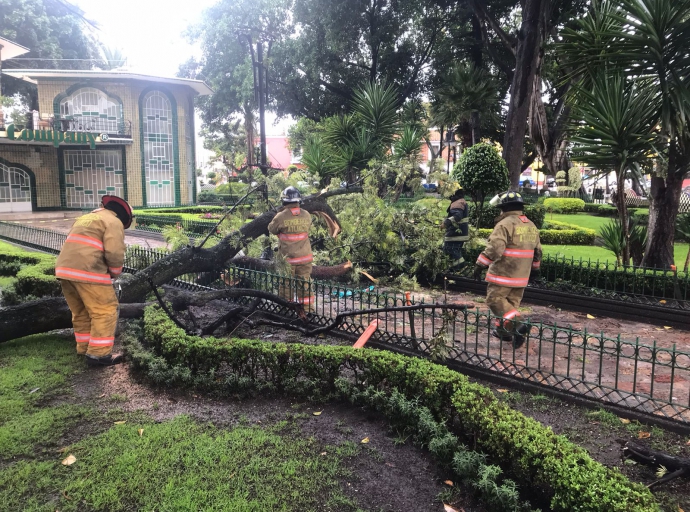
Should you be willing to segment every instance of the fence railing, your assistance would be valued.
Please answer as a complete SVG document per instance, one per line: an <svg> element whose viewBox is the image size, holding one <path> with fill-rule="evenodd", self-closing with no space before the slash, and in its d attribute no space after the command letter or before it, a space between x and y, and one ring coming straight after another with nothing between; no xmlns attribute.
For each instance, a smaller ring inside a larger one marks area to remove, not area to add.
<svg viewBox="0 0 690 512"><path fill-rule="evenodd" d="M342 332L358 335L374 320L378 320L378 327L372 339L379 343L429 356L440 362L457 362L516 379L627 408L684 424L690 424L690 352L677 350L675 344L644 344L606 335L533 322L524 346L518 350L491 335L496 319L489 313L477 310L448 311L440 304L431 310L363 313L349 317L337 328ZM303 286L311 286L315 297L315 315L311 321L321 325L328 323L340 312L385 308L418 304L414 297L407 298L404 294L388 294L368 288L362 290L316 281L308 283L254 270L231 268L225 273L225 281L235 285L263 290L277 294L283 289L298 289ZM295 311L264 301L260 308L268 312L298 320Z"/></svg>
<svg viewBox="0 0 690 512"><path fill-rule="evenodd" d="M347 318L338 328L342 333L359 334L376 318L379 323L373 339L381 344L414 352L446 363L455 362L505 376L657 416L684 424L690 424L690 352L677 350L675 343L656 343L650 345L597 333L538 323L533 324L524 346L519 351L491 336L495 320L490 313L477 310L448 311L440 304L430 310L357 313ZM263 290L278 294L287 289L313 289L315 314L310 322L322 325L329 323L340 312L366 310L424 304L413 296L399 293L386 293L371 286L359 288L318 281L305 282L255 270L232 267L223 272L205 272L179 276L170 284L192 290L238 286ZM66 238L64 234L18 224L0 222L0 238L57 255ZM167 255L167 251L130 246L126 252L125 269L132 272L145 268ZM294 310L263 301L260 309L299 321Z"/></svg>
<svg viewBox="0 0 690 512"><path fill-rule="evenodd" d="M215 227L217 221L209 220L193 220L184 218L173 214L159 215L154 215L138 214L136 218L135 230L154 232L161 233L164 226L178 226L186 233L197 235L205 235L212 231Z"/></svg>
<svg viewBox="0 0 690 512"><path fill-rule="evenodd" d="M559 256L545 255L542 260L540 281L528 284L533 288L559 290L574 294L680 309L690 309L690 273L655 268L623 266L614 262ZM474 262L479 254L480 250L467 250L465 257L467 261ZM458 275L470 277L472 270L472 264L459 271Z"/></svg>

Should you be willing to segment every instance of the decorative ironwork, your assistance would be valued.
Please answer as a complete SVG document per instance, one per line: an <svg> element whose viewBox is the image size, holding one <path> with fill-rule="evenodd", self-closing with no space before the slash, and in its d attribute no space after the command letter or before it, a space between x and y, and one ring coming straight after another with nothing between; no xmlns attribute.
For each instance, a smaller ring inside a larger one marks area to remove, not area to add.
<svg viewBox="0 0 690 512"><path fill-rule="evenodd" d="M151 91L144 97L142 113L143 125L143 154L145 167L146 199L148 205L161 204L159 205L175 204L175 172L174 149L173 114L170 101L164 94L158 91Z"/></svg>
<svg viewBox="0 0 690 512"><path fill-rule="evenodd" d="M66 206L70 208L97 207L100 203L100 198L106 194L124 196L124 171L122 167L122 152L118 150L99 150L67 150L63 152L64 158L65 192Z"/></svg>

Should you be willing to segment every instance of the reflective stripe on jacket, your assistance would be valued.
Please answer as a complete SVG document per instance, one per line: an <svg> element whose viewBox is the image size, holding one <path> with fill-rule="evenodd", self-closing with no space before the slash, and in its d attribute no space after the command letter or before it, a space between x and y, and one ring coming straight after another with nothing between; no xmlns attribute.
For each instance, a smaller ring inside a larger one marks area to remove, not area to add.
<svg viewBox="0 0 690 512"><path fill-rule="evenodd" d="M531 270L539 268L542 255L541 245L539 239L539 232L535 225L520 211L505 212L499 219L489 238L487 246L477 259L477 264L489 268L486 277L487 282L507 287L523 287L527 286Z"/></svg>
<svg viewBox="0 0 690 512"><path fill-rule="evenodd" d="M277 235L279 240L279 251L291 265L299 265L311 263L313 258L310 242L308 237L308 233L312 223L310 213L296 205L291 207L289 206L278 212L268 226L268 231L272 234Z"/></svg>
<svg viewBox="0 0 690 512"><path fill-rule="evenodd" d="M465 200L461 198L451 203L447 211L448 216L443 223L446 228L444 239L445 242L464 242L469 239L468 224L469 220L468 215L468 206Z"/></svg>
<svg viewBox="0 0 690 512"><path fill-rule="evenodd" d="M55 275L59 279L95 284L108 285L112 284L112 277L116 277L122 273L126 248L124 240L124 226L113 211L103 209L98 209L76 219L61 250L56 262Z"/></svg>

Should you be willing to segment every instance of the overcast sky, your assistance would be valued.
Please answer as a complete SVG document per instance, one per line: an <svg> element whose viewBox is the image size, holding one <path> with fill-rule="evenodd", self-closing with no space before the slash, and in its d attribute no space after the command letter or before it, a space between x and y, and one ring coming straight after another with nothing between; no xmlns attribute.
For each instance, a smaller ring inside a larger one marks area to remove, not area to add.
<svg viewBox="0 0 690 512"><path fill-rule="evenodd" d="M193 56L200 57L200 48L188 42L183 33L189 25L200 21L204 10L214 4L217 0L118 0L114 2L107 2L100 0L71 0L83 10L87 18L97 23L99 27L97 33L100 40L108 46L121 49L132 70L153 75L174 76L178 70L178 66ZM274 116L267 116L267 131L268 135L282 133L286 125L285 121L273 127ZM197 118L197 128L201 124Z"/></svg>

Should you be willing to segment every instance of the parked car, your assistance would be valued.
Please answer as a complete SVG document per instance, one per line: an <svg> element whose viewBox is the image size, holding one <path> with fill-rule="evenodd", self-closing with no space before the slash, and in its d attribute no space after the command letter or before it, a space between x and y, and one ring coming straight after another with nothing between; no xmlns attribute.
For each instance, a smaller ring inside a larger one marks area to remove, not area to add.
<svg viewBox="0 0 690 512"><path fill-rule="evenodd" d="M436 192L438 189L437 185L432 183L426 183L422 185L426 192Z"/></svg>

